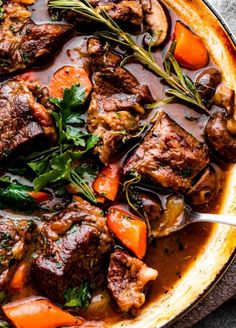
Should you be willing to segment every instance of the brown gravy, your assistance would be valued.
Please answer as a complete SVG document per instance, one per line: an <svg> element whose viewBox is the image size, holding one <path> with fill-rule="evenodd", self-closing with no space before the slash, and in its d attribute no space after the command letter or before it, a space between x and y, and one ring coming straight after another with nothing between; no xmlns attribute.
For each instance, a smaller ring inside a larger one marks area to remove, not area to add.
<svg viewBox="0 0 236 328"><path fill-rule="evenodd" d="M168 237L157 240L149 247L148 252L144 261L150 266L158 270L159 275L156 281L152 283L152 287L148 302L156 300L173 289L175 285L197 258L200 252L209 239L214 227L210 224L198 224L189 227ZM43 85L47 85L52 75L61 67L68 64L79 65L86 64L86 60L81 55L86 44L87 36L78 35L66 42L62 50L56 57L51 59L50 66L32 70L36 77ZM181 104L170 104L160 109L166 112L179 124L198 139L202 141L204 128L207 120L207 117ZM108 324L121 320L122 316L114 311L110 300L105 307L95 309L91 306L81 314L84 318L92 321L85 323L83 327L104 327L103 323ZM156 100L163 98L164 94L164 87L155 76L138 64L133 63L126 66L143 84L147 84ZM46 0L38 0L32 8L34 21L41 23L50 20L47 11ZM215 163L221 172L222 176L226 176L228 168L220 163ZM221 201L220 195L212 209L206 209L216 213L219 209ZM32 293L37 293L28 287L16 298L20 298ZM158 50L155 54L157 61L161 64L163 50ZM174 23L177 19L176 15L170 11L173 30ZM149 119L154 115L155 109L149 113ZM214 66L211 62L208 66ZM190 76L193 73L187 72ZM195 75L200 72L194 72Z"/></svg>

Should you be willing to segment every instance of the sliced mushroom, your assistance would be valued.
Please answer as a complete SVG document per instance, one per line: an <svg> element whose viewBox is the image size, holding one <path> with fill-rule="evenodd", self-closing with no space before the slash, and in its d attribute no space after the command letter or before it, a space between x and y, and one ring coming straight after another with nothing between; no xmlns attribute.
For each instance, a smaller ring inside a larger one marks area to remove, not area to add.
<svg viewBox="0 0 236 328"><path fill-rule="evenodd" d="M217 195L219 189L217 176L215 170L211 167L207 167L204 172L198 181L195 183L187 194L187 196L191 204L195 206L200 205L206 205L210 203L214 200Z"/></svg>
<svg viewBox="0 0 236 328"><path fill-rule="evenodd" d="M147 24L149 28L149 30L152 34L152 37L145 36L144 41L145 45L149 45L151 41L153 47L160 45L166 38L167 37L168 27L168 21L165 13L161 5L158 0L150 0L149 5L148 7L146 0L145 2L144 0L143 10L144 8L144 17Z"/></svg>

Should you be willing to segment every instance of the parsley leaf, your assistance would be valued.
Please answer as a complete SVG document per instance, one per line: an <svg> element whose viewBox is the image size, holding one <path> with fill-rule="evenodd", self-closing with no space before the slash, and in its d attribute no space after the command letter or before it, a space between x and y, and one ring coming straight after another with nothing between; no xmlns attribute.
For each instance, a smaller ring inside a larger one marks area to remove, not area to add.
<svg viewBox="0 0 236 328"><path fill-rule="evenodd" d="M80 136L76 137L78 130L76 126L84 124L84 120L81 117L84 111L82 106L86 99L86 93L84 88L79 84L75 84L70 89L66 88L64 91L64 95L63 99L55 98L50 98L50 100L53 104L57 106L58 110L51 113L56 123L58 130L59 134L59 138L61 142L65 140L71 140L75 142L75 145L79 145L80 140Z"/></svg>
<svg viewBox="0 0 236 328"><path fill-rule="evenodd" d="M72 288L68 288L64 293L64 298L66 302L64 306L67 307L72 307L87 308L91 300L91 294L89 286L87 283L85 283L81 285L80 288L76 287Z"/></svg>
<svg viewBox="0 0 236 328"><path fill-rule="evenodd" d="M63 99L55 98L50 98L51 102L57 106L57 110L53 111L51 114L55 121L58 131L59 138L57 146L45 150L41 152L36 152L30 155L28 158L24 159L24 163L30 170L34 177L33 183L35 191L39 191L43 188L49 185L58 186L58 184L63 185L64 189L66 183L71 183L77 186L78 192L85 196L89 200L94 203L96 203L96 198L91 187L91 179L84 179L84 172L79 171L78 168L80 164L77 162L84 159L90 150L94 148L99 140L98 136L89 133L83 129L84 121L81 116L84 112L83 105L86 99L86 94L85 90L80 84L76 84L69 89L65 89ZM91 174L87 173L87 178Z"/></svg>
<svg viewBox="0 0 236 328"><path fill-rule="evenodd" d="M32 196L30 196L29 192L32 191L32 188L27 186L11 182L7 177L4 177L0 179L0 207L1 209L12 208L14 209L31 211L37 208L38 208L38 206L35 200Z"/></svg>

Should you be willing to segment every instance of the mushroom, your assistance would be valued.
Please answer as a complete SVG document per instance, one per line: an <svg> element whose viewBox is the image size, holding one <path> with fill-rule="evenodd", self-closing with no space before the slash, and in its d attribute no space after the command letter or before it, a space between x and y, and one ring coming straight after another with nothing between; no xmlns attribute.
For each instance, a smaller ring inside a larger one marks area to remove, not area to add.
<svg viewBox="0 0 236 328"><path fill-rule="evenodd" d="M196 83L197 89L203 100L205 104L210 106L213 98L215 94L217 86L221 83L221 74L217 69L213 68L210 68L205 70L197 76L196 81Z"/></svg>
<svg viewBox="0 0 236 328"><path fill-rule="evenodd" d="M236 139L233 135L228 128L229 123L232 119L228 120L226 116L223 113L219 112L214 115L214 117L210 118L206 126L205 131L205 135L207 140L209 144L215 151L218 155L226 161L234 163L236 160Z"/></svg>
<svg viewBox="0 0 236 328"><path fill-rule="evenodd" d="M218 87L218 88L214 97L213 100L215 104L226 109L228 117L227 122L227 128L230 134L234 136L235 138L236 134L236 112L235 95L235 91L232 89L222 84Z"/></svg>
<svg viewBox="0 0 236 328"><path fill-rule="evenodd" d="M218 87L218 88L215 95L213 99L213 102L218 106L225 108L229 116L233 115L234 107L234 102L235 94L234 90L222 84Z"/></svg>
<svg viewBox="0 0 236 328"><path fill-rule="evenodd" d="M204 205L206 205L210 203L214 200L219 190L218 181L215 170L211 167L207 167L197 182L192 186L190 190L187 194L187 196L191 204L195 206Z"/></svg>
<svg viewBox="0 0 236 328"><path fill-rule="evenodd" d="M148 26L149 31L152 33L152 37L146 35L144 38L144 42L146 45L150 45L150 42L153 47L160 45L165 39L166 39L168 30L168 21L165 13L161 5L158 0L150 0L149 7L146 2L145 0L143 5L144 11L144 17L146 22Z"/></svg>

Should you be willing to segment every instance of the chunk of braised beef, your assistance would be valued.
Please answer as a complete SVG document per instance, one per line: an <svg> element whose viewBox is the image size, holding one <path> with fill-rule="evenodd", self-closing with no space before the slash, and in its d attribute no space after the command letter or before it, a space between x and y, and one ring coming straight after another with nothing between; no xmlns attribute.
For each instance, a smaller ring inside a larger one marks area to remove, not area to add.
<svg viewBox="0 0 236 328"><path fill-rule="evenodd" d="M0 273L0 288L1 290L7 287L8 282L10 281L15 270L17 263L23 259L26 253L27 245L31 238L30 234L34 225L33 225L32 221L22 220L16 220L1 218L0 223L0 256L1 260Z"/></svg>
<svg viewBox="0 0 236 328"><path fill-rule="evenodd" d="M104 10L110 15L113 20L122 25L127 25L130 27L140 27L142 23L143 19L143 12L142 1L138 0L89 0L90 4L98 11ZM87 18L86 20L82 15L69 11L64 12L64 16L68 22L76 25L80 28L85 26L89 23L94 26L94 22L90 22Z"/></svg>
<svg viewBox="0 0 236 328"><path fill-rule="evenodd" d="M88 46L88 52L93 61L93 68L95 69L93 89L90 105L88 111L88 126L89 132L96 134L100 137L100 141L95 148L95 153L99 155L100 160L105 164L109 163L111 154L114 154L122 143L137 135L142 128L140 119L145 117L145 111L144 104L149 103L153 101L149 88L145 85L141 85L131 73L117 65L120 61L120 57L110 52L105 53L97 39L90 39Z"/></svg>
<svg viewBox="0 0 236 328"><path fill-rule="evenodd" d="M36 258L32 268L32 277L35 284L41 291L45 295L57 302L65 304L64 294L67 289L71 287L77 287L86 282L90 284L91 288L95 288L102 283L104 276L104 269L106 265L106 258L113 249L113 239L106 225L106 219L102 214L100 209L77 197L77 200L70 204L67 208L54 218L52 222L45 226L42 232L43 237L46 241L43 247L40 255Z"/></svg>
<svg viewBox="0 0 236 328"><path fill-rule="evenodd" d="M102 68L109 67L118 67L122 59L122 57L115 53L111 51L110 50L107 46L102 45L102 43L96 38L93 37L88 39L87 45L88 55L94 71L98 71Z"/></svg>
<svg viewBox="0 0 236 328"><path fill-rule="evenodd" d="M227 127L227 119L224 114L219 112L213 116L215 117L210 118L207 124L205 131L206 138L209 144L220 158L221 157L225 161L232 162L236 162L236 137L231 134Z"/></svg>
<svg viewBox="0 0 236 328"><path fill-rule="evenodd" d="M0 159L3 159L8 156L11 152L40 138L43 138L45 135L54 140L56 136L54 125L52 119L43 106L36 101L32 93L25 84L12 80L11 80L6 83L2 84L0 88L0 114L1 118L0 123Z"/></svg>
<svg viewBox="0 0 236 328"><path fill-rule="evenodd" d="M49 55L57 49L60 43L68 34L71 30L71 26L67 25L45 24L36 25L31 19L31 13L24 5L11 1L6 1L3 6L4 16L3 21L1 21L0 30L0 76L12 73L30 66L34 64L37 64L38 60L44 58L45 61L51 57Z"/></svg>
<svg viewBox="0 0 236 328"><path fill-rule="evenodd" d="M108 271L108 289L113 299L119 307L120 311L128 313L135 315L138 309L142 307L146 300L145 291L148 287L148 283L156 279L158 274L156 270L148 267L145 263L138 259L131 256L125 251L117 248L111 256L110 263Z"/></svg>
<svg viewBox="0 0 236 328"><path fill-rule="evenodd" d="M168 115L163 112L160 112L154 125L150 131L139 146L130 157L124 167L124 173L127 174L132 171L135 171L143 177L162 187L171 189L175 191L186 192L191 185L194 178L206 167L209 162L209 152L207 146L201 143L186 131L174 122Z"/></svg>

